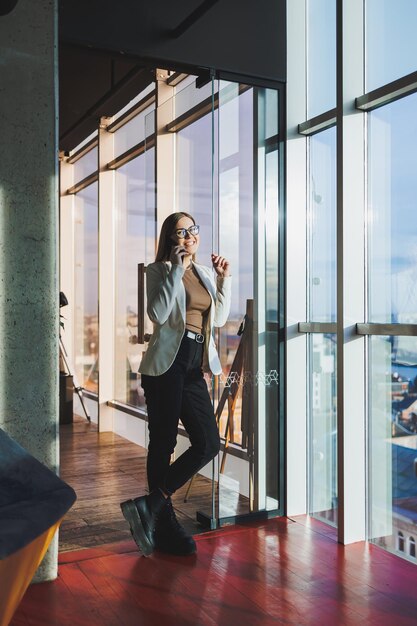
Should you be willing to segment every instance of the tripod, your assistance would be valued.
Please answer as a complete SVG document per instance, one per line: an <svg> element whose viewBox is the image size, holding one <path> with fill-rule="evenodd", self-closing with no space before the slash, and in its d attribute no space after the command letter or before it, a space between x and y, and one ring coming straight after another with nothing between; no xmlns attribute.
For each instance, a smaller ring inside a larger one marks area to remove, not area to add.
<svg viewBox="0 0 417 626"><path fill-rule="evenodd" d="M85 405L82 393L82 387L78 383L76 378L75 373L72 373L68 362L68 355L65 349L61 335L59 339L60 351L60 361L61 359L65 367L66 373L71 376L73 380L73 386L74 390L77 394L81 404L87 420L92 421Z"/></svg>

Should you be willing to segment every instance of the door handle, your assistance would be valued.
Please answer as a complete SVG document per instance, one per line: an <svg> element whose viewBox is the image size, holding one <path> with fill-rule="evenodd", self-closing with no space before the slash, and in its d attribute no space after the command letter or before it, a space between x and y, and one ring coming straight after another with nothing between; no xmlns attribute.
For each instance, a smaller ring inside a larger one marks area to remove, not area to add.
<svg viewBox="0 0 417 626"><path fill-rule="evenodd" d="M137 342L142 345L145 341L145 313L144 309L145 305L145 272L146 268L144 263L139 263L137 268L138 304L138 333Z"/></svg>

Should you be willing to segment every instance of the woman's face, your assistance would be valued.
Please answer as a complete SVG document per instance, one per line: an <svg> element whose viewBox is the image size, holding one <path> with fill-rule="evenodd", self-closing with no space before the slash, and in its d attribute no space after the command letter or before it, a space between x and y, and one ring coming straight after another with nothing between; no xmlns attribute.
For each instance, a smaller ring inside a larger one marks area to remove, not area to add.
<svg viewBox="0 0 417 626"><path fill-rule="evenodd" d="M200 234L194 235L190 234L188 231L189 228L195 225L193 221L189 217L183 216L176 224L172 238L177 244L182 246L186 249L188 254L192 255L196 253L198 249L200 240ZM185 237L183 237L183 233L179 233L177 232L182 229L185 229L187 232L185 232Z"/></svg>

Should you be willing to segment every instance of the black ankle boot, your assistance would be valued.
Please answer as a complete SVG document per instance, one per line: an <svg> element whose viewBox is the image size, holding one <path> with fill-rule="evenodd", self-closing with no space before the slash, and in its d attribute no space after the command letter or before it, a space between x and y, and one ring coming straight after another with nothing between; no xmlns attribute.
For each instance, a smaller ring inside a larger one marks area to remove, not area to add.
<svg viewBox="0 0 417 626"><path fill-rule="evenodd" d="M132 536L138 546L144 555L147 556L152 553L155 547L154 536L154 531L156 522L158 515L167 505L168 500L164 496L160 490L156 489L146 496L142 496L132 500L128 500L120 504L123 515L129 524Z"/></svg>
<svg viewBox="0 0 417 626"><path fill-rule="evenodd" d="M177 520L170 497L166 505L159 513L154 532L154 545L156 550L167 553L183 556L192 554L196 552L196 544L192 536L189 535Z"/></svg>

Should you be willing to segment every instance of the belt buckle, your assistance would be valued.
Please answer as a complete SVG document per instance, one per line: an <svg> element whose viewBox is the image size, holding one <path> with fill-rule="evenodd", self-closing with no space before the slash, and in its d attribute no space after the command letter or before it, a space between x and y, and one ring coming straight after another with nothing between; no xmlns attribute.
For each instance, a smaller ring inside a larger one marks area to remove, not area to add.
<svg viewBox="0 0 417 626"><path fill-rule="evenodd" d="M196 333L195 337L195 341L200 344L204 343L204 335L197 333Z"/></svg>

